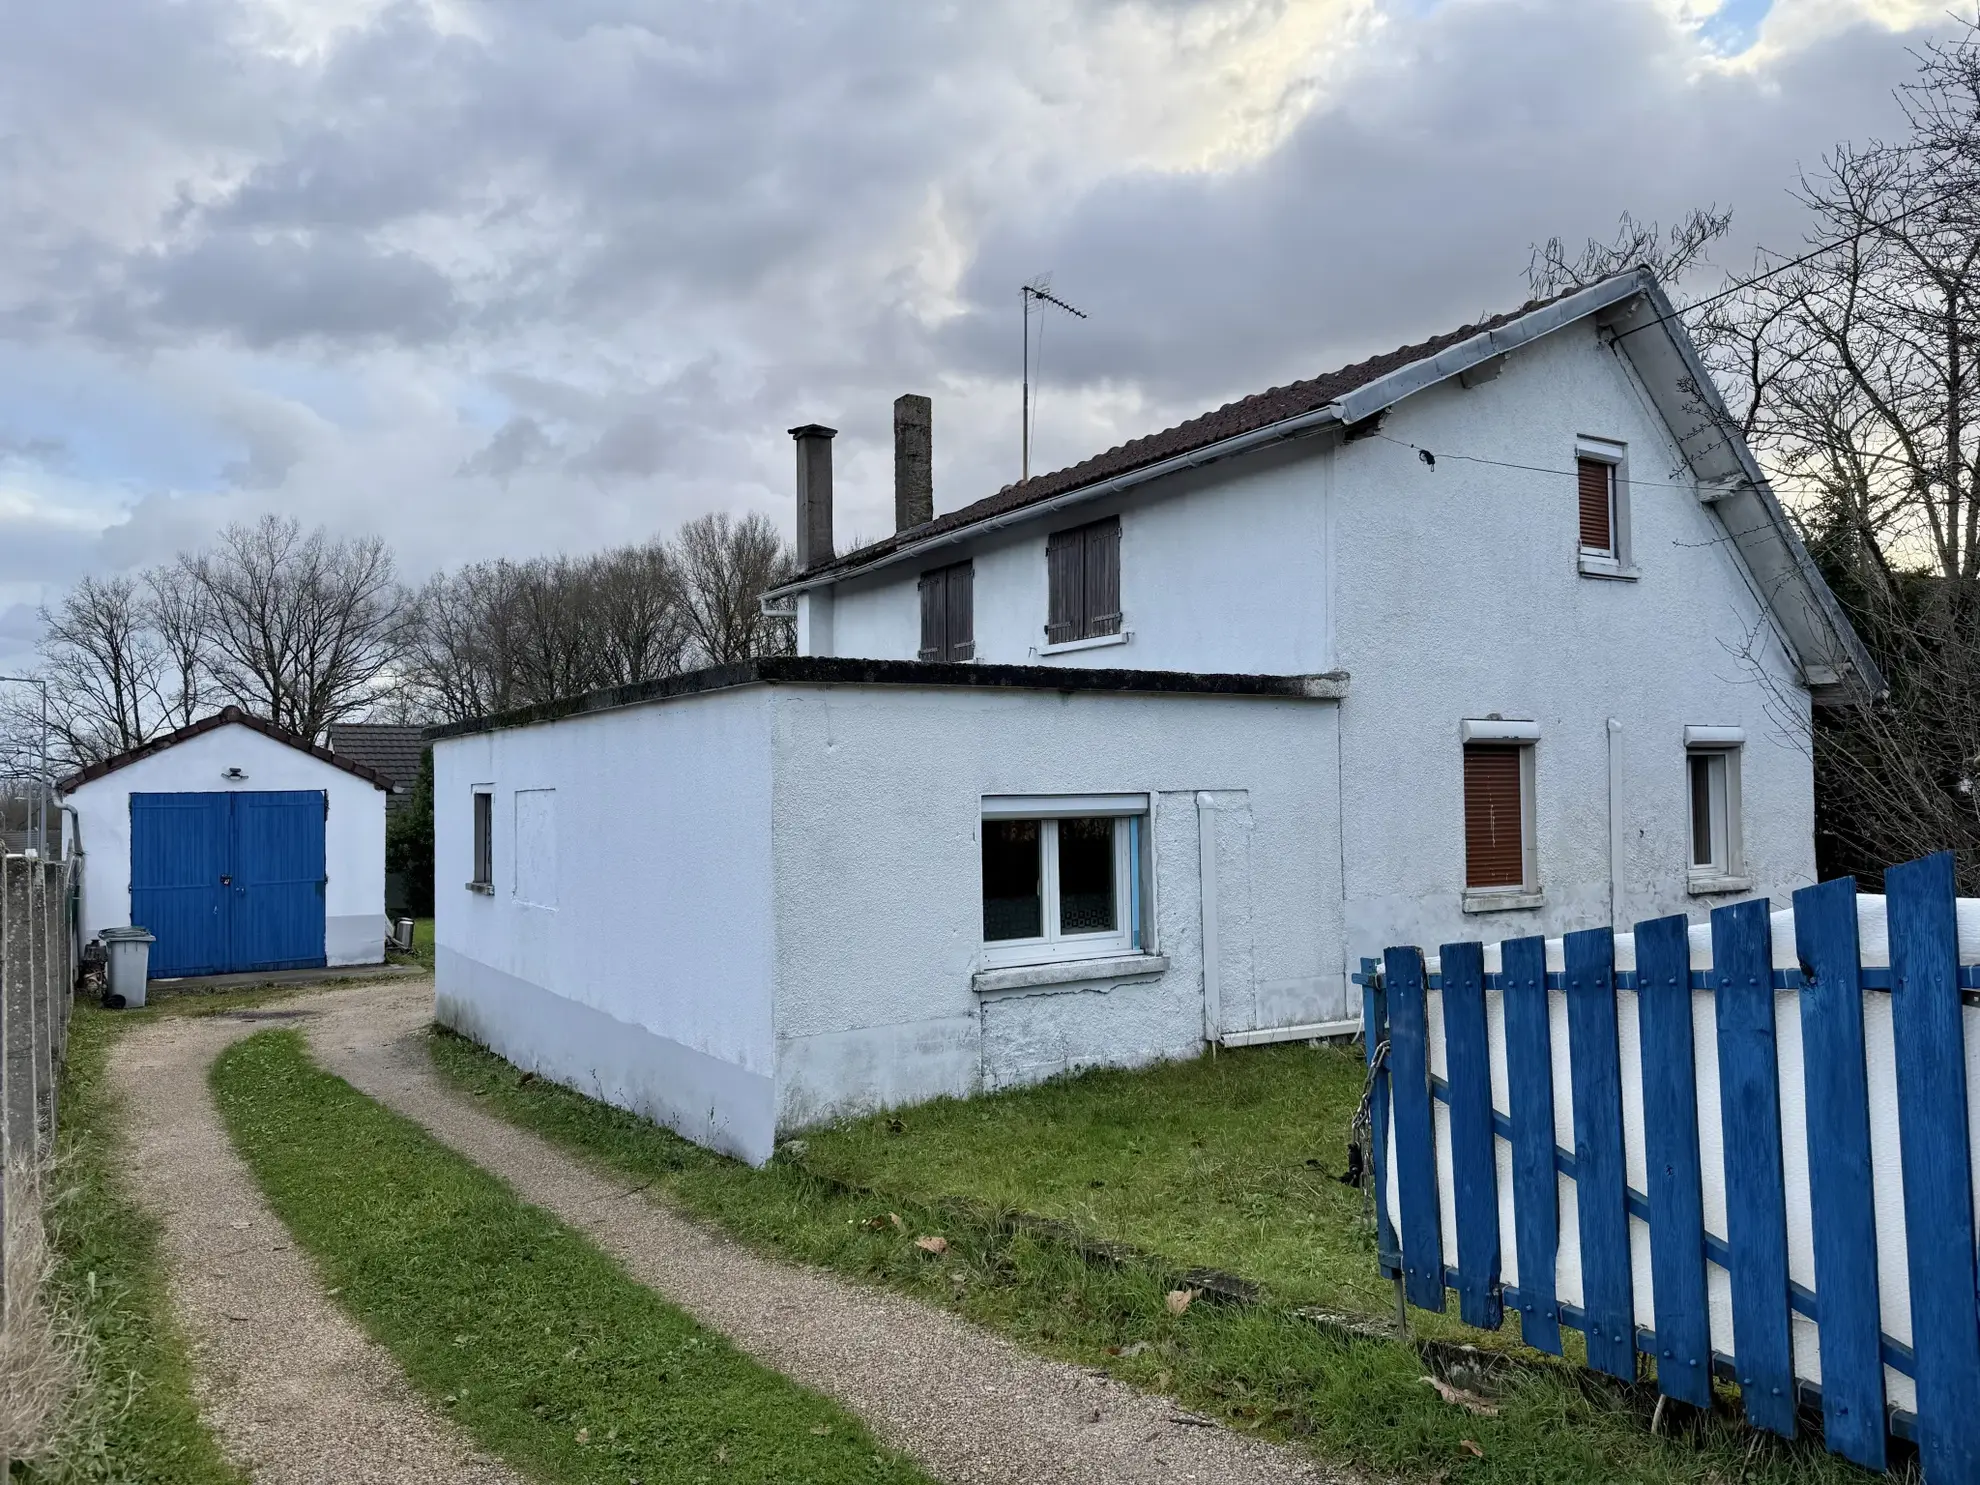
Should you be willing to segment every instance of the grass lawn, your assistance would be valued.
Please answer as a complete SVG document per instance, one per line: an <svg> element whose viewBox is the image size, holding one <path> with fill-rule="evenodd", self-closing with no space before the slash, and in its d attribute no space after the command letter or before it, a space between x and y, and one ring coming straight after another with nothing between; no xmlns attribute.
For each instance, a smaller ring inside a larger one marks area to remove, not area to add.
<svg viewBox="0 0 1980 1485"><path fill-rule="evenodd" d="M1179 1269L1213 1266L1265 1285L1276 1299L1385 1316L1393 1315L1393 1289L1377 1272L1360 1192L1337 1181L1346 1165L1346 1131L1363 1086L1364 1068L1358 1048L1293 1045L1251 1048L1132 1072L1105 1070L987 1098L937 1100L912 1109L807 1133L806 1164L851 1184L928 1200L949 1197L1061 1219L1092 1236L1124 1242L1173 1260Z"/></svg>
<svg viewBox="0 0 1980 1485"><path fill-rule="evenodd" d="M396 1115L314 1066L298 1032L272 1030L235 1043L216 1063L211 1079L230 1132L273 1206L345 1306L396 1358L414 1384L442 1404L481 1445L547 1482L695 1481L920 1482L927 1478L907 1459L881 1446L839 1406L761 1367L635 1281L589 1242Z"/></svg>
<svg viewBox="0 0 1980 1485"><path fill-rule="evenodd" d="M1344 1339L1293 1314L1292 1302L1390 1303L1366 1241L1355 1234L1359 1197L1329 1180L1339 1173L1354 1065L1348 1051L1272 1048L1136 1074L1104 1073L979 1101L934 1103L810 1137L806 1160L754 1170L710 1153L634 1116L534 1078L456 1036L436 1031L429 1046L437 1070L499 1114L669 1196L766 1251L907 1291L1043 1352L1106 1370L1237 1426L1308 1445L1323 1456L1402 1478L1502 1485L1529 1482L1760 1482L1805 1485L1867 1478L1814 1445L1754 1436L1722 1412L1693 1418L1666 1437L1648 1433L1649 1389L1620 1390L1562 1365L1514 1375L1488 1417L1440 1401L1413 1347L1391 1341ZM1058 1216L1161 1257L1111 1265L1088 1262L1069 1244L970 1214L945 1198ZM1165 1303L1175 1264L1217 1266L1269 1284L1268 1302L1246 1309L1198 1301L1178 1316ZM942 1262L930 1263L911 1240L931 1231L950 1241ZM813 1167L814 1162L886 1194L855 1197Z"/></svg>
<svg viewBox="0 0 1980 1485"><path fill-rule="evenodd" d="M160 1225L126 1194L121 1176L120 1129L125 1115L107 1084L106 1063L116 1036L160 1011L113 1013L79 1003L73 1017L61 1095L53 1219L58 1293L92 1338L95 1395L76 1446L61 1468L41 1478L141 1485L243 1485L244 1479L223 1458L194 1406L185 1342L172 1313L160 1249Z"/></svg>

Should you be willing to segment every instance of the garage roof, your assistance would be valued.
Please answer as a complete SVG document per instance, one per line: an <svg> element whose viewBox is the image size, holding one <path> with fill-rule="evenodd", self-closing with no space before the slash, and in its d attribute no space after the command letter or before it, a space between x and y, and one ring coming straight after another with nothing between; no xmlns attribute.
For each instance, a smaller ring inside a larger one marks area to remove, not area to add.
<svg viewBox="0 0 1980 1485"><path fill-rule="evenodd" d="M375 768L338 755L291 731L230 705L217 713L133 748L107 757L57 782L58 793L66 794L122 768L155 755L181 743L229 725L240 725L351 774L390 794L394 783Z"/></svg>

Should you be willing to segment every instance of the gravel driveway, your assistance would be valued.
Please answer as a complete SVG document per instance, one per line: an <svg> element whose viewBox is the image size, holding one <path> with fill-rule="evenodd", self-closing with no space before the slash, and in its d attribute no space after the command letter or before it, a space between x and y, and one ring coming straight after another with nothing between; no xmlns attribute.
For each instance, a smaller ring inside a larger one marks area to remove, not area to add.
<svg viewBox="0 0 1980 1485"><path fill-rule="evenodd" d="M249 1170L231 1147L206 1084L207 1069L225 1045L269 1024L268 1020L225 1017L163 1019L121 1035L111 1053L110 1076L128 1114L130 1184L139 1201L161 1218L174 1304L192 1348L198 1404L228 1456L263 1485L396 1485L409 1481L509 1485L520 1478L476 1448L450 1421L433 1413L405 1381L388 1352L371 1342L325 1293L314 1269L264 1202ZM329 992L306 1003L322 1013L374 990Z"/></svg>
<svg viewBox="0 0 1980 1485"><path fill-rule="evenodd" d="M945 1482L1058 1482L1097 1485L1214 1481L1222 1485L1352 1481L1306 1457L1185 1415L1174 1404L1065 1363L1040 1358L952 1316L893 1293L759 1256L644 1193L454 1095L433 1072L420 1032L431 1016L431 986L378 986L331 1000L306 1024L313 1050L324 1066L409 1118L599 1244L631 1273L761 1362L835 1399Z"/></svg>

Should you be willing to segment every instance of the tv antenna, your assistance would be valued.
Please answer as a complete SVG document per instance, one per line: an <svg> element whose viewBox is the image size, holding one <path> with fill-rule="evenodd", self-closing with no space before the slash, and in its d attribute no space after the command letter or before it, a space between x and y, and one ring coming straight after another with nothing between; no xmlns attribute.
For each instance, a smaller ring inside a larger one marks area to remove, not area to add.
<svg viewBox="0 0 1980 1485"><path fill-rule="evenodd" d="M1028 482L1032 431L1032 404L1029 373L1031 358L1031 340L1029 329L1034 303L1054 306L1080 319L1089 318L1086 314L1050 292L1051 275L1045 274L1020 287L1023 325L1022 402L1021 413L1022 447L1020 484ZM1040 345L1042 350L1043 327L1041 322Z"/></svg>

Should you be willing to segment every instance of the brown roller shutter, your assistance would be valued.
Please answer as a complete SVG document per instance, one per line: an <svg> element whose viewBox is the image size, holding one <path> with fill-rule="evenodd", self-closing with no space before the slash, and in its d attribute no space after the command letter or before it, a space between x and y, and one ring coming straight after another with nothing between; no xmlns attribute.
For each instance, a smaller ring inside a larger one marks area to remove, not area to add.
<svg viewBox="0 0 1980 1485"><path fill-rule="evenodd" d="M1614 551L1613 524L1613 494L1614 466L1604 461L1584 458L1578 460L1579 526L1581 549L1606 553Z"/></svg>
<svg viewBox="0 0 1980 1485"><path fill-rule="evenodd" d="M1519 887L1524 885L1524 833L1522 811L1522 749L1519 745L1474 744L1464 747L1464 802L1467 888Z"/></svg>

